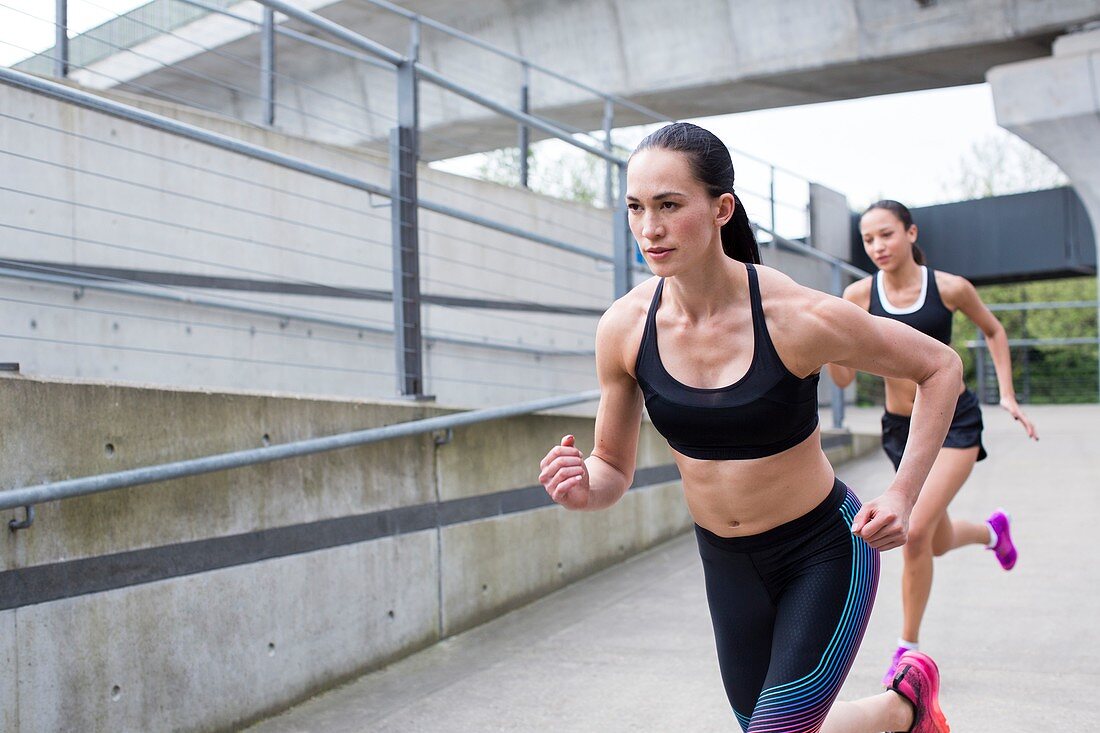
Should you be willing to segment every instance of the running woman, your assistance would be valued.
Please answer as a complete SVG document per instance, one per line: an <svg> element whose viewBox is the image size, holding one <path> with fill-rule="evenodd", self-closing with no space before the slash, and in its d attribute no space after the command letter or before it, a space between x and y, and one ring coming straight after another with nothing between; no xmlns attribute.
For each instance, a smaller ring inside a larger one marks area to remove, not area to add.
<svg viewBox="0 0 1100 733"><path fill-rule="evenodd" d="M965 278L929 268L917 243L918 230L907 207L891 199L873 203L861 216L860 229L866 251L879 270L874 275L855 282L846 289L843 297L871 314L902 322L946 345L950 344L954 311L961 311L985 334L998 379L1001 406L1022 426L1030 439L1039 439L1034 426L1017 404L1012 379L1010 355L1005 329L982 301L973 285ZM919 630L931 592L934 557L967 545L986 546L1006 572L1015 565L1018 553L1011 539L1009 517L998 508L983 523L949 517L947 508L978 462L987 456L981 440L983 424L978 397L960 381L956 385L957 398L950 427L911 515L908 541L903 549L904 567L902 582L903 620L901 635L882 682L888 686L904 653L919 648ZM882 420L882 443L886 453L898 471L909 436L917 387L907 380L889 376L885 380L885 410ZM854 380L856 369L845 365L829 365L830 376L843 388Z"/></svg>
<svg viewBox="0 0 1100 733"><path fill-rule="evenodd" d="M597 372L601 389L593 452L586 458L567 435L541 461L540 481L554 501L571 510L598 510L615 504L632 484L643 404L672 449L695 526L724 688L740 728L751 733L866 733L886 731L945 732L950 730L938 704L939 675L935 663L920 651L903 656L888 691L852 702L835 702L865 632L877 585L880 552L905 544L910 512L946 433L961 377L961 361L951 349L909 327L872 316L844 300L801 286L776 270L759 265L758 247L744 209L734 193L734 171L727 147L711 133L690 123L673 123L647 136L630 157L625 193L631 230L655 276L613 303L601 320L596 333ZM832 362L916 383L911 440L890 487L863 505L835 475L821 447L816 388L822 365Z"/></svg>

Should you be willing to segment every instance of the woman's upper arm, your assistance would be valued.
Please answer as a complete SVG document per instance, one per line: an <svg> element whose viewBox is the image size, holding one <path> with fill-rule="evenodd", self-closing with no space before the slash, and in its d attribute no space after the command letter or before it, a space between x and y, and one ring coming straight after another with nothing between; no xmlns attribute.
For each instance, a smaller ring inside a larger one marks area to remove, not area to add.
<svg viewBox="0 0 1100 733"><path fill-rule="evenodd" d="M964 278L960 276L951 275L947 289L948 301L971 320L986 336L996 332L1000 324L998 320L981 299L974 285Z"/></svg>
<svg viewBox="0 0 1100 733"><path fill-rule="evenodd" d="M628 479L632 478L635 465L643 402L642 393L633 375L627 370L626 361L635 349L628 348L635 329L624 303L618 303L601 318L596 337L596 366L601 393L596 421L593 454L625 475Z"/></svg>

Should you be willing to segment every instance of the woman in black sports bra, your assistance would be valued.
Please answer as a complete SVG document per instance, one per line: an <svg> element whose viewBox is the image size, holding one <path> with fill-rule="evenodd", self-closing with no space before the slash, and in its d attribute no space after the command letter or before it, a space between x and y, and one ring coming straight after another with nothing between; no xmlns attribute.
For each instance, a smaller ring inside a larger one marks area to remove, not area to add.
<svg viewBox="0 0 1100 733"><path fill-rule="evenodd" d="M1004 328L981 300L974 286L967 279L929 268L917 243L917 228L907 207L894 200L882 200L871 205L862 215L860 227L866 251L879 270L874 275L851 284L845 291L844 298L874 315L900 321L946 344L950 343L954 310L960 310L984 332L995 367L1003 408L1021 424L1030 438L1039 439L1034 427L1018 406L1012 382L1010 354ZM960 381L956 386L957 399L951 425L911 516L909 539L902 553L905 561L902 584L903 624L897 647L883 677L884 685L893 678L898 659L907 651L919 648L919 630L931 590L933 557L967 545L982 545L991 550L1003 569L1009 570L1016 564L1017 552L1011 538L1008 515L998 508L983 523L952 518L946 509L977 463L987 456L980 438L983 426L978 397ZM885 381L885 410L882 420L883 449L898 470L910 430L916 387L911 382L887 377ZM855 377L855 369L830 364L830 374L838 385L845 388Z"/></svg>
<svg viewBox="0 0 1100 733"><path fill-rule="evenodd" d="M616 503L632 483L643 404L674 452L701 554L722 679L735 717L745 731L779 733L911 731L946 733L949 729L938 705L938 672L932 660L919 652L905 656L887 692L852 702L834 702L866 629L878 578L879 552L905 543L909 513L946 432L961 376L961 362L951 349L902 324L874 318L850 303L801 286L777 271L761 266L749 219L733 191L733 168L727 149L711 132L678 122L647 136L630 157L626 195L632 232L655 276L615 302L600 321L595 342L601 393L593 452L586 459L568 435L542 459L540 480L554 501L572 510L596 510ZM815 391L821 366L833 362L919 384L906 460L885 492L864 504L835 477L821 447Z"/></svg>

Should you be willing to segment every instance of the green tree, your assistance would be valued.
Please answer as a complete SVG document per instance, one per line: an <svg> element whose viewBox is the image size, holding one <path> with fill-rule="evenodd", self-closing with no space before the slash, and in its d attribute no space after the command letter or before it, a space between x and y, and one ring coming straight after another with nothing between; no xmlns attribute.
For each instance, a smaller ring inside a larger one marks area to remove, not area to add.
<svg viewBox="0 0 1100 733"><path fill-rule="evenodd" d="M959 162L954 180L948 180L944 185L944 192L949 198L961 200L1019 193L1068 185L1068 178L1050 159L1018 137L1003 129L974 143L969 151Z"/></svg>

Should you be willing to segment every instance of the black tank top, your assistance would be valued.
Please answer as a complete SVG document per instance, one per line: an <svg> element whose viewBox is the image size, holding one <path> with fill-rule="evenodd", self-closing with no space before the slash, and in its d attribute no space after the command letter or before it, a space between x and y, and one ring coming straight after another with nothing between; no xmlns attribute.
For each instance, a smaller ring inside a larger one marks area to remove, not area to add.
<svg viewBox="0 0 1100 733"><path fill-rule="evenodd" d="M697 388L680 383L665 370L658 351L656 318L664 283L663 277L655 288L636 362L636 375L652 422L674 450L688 457L711 460L733 460L765 457L784 451L800 443L813 433L818 423L817 387L819 374L800 379L789 372L776 353L766 326L756 271L752 264L746 264L754 335L752 361L745 375L732 385L718 388Z"/></svg>
<svg viewBox="0 0 1100 733"><path fill-rule="evenodd" d="M922 286L920 295L913 305L903 308L898 308L890 304L885 292L881 271L874 273L871 290L869 312L873 315L891 318L902 322L948 345L951 341L953 314L943 303L937 286L934 270L922 265Z"/></svg>

